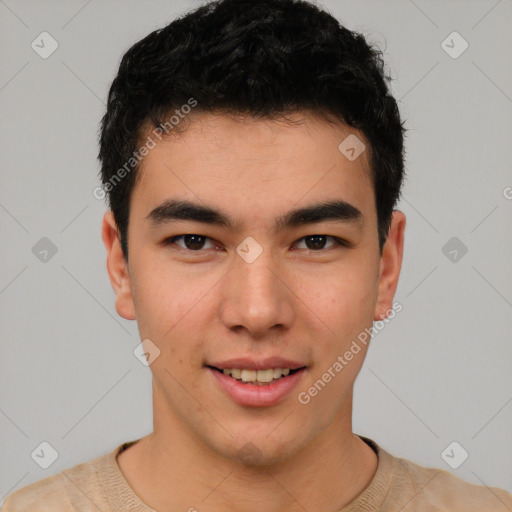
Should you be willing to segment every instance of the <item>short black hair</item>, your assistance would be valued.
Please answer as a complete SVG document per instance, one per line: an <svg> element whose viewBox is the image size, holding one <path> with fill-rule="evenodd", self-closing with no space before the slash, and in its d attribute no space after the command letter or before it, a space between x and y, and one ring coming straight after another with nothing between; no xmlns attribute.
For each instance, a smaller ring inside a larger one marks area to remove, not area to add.
<svg viewBox="0 0 512 512"><path fill-rule="evenodd" d="M137 151L147 127L172 125L167 120L185 106L194 105L194 112L214 112L274 119L305 110L312 111L328 119L333 118L361 131L369 144L370 161L378 221L379 247L381 251L388 234L393 210L399 198L404 176L404 129L397 104L387 87L391 79L386 73L381 50L369 44L362 34L344 28L331 14L309 1L300 0L216 0L201 6L181 16L162 28L154 31L133 45L123 56L109 92L106 112L101 122L99 137L102 187L117 225L124 257L128 261L128 228L131 193L140 176L139 155Z"/></svg>

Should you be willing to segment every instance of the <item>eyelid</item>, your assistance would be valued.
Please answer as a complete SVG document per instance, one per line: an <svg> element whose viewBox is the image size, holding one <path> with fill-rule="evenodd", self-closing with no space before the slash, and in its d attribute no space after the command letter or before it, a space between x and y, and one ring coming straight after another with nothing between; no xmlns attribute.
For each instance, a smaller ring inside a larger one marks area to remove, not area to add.
<svg viewBox="0 0 512 512"><path fill-rule="evenodd" d="M333 239L338 246L339 247L351 248L353 244L339 237L333 235L329 235L318 233L311 234L306 235L294 241L293 244L294 245L308 238L315 236L322 236ZM218 243L216 240L211 237L197 233L187 233L180 235L176 235L166 238L162 243L163 247L168 246L174 243L176 239L182 238L188 235L196 235L215 242ZM181 249L187 252L192 253L200 253L205 251L205 249L200 249L195 251L179 246L177 246ZM329 247L326 249L320 249L316 250L310 249L305 249L314 253L318 253L325 252L333 247Z"/></svg>
<svg viewBox="0 0 512 512"><path fill-rule="evenodd" d="M167 238L163 240L162 245L165 247L170 245L175 244L175 240L183 238L188 235L193 235L205 238L205 239L213 242L218 243L216 240L210 237L196 233L186 233L181 235L175 235ZM205 249L200 249L195 251L179 246L178 246L181 250L191 253L199 253L204 252Z"/></svg>

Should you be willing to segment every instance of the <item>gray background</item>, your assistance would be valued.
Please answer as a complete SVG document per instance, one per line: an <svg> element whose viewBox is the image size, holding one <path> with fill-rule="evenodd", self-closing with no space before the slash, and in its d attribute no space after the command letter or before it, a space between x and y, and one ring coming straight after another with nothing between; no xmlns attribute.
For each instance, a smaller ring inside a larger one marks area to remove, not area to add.
<svg viewBox="0 0 512 512"><path fill-rule="evenodd" d="M322 1L323 5L349 28L358 30L381 46L396 82L392 85L407 126L407 179L400 207L407 216L404 263L396 297L404 309L375 337L355 390L354 432L371 437L392 453L423 465L443 468L470 482L512 489L512 269L512 191L512 69L512 0L472 1ZM194 1L0 1L0 83L2 164L0 196L0 222L2 237L0 291L2 355L0 363L1 496L151 432L152 431L151 372L132 355L139 340L136 323L121 319L114 310L114 294L108 280L100 231L105 205L91 194L98 184L97 133L107 92L123 53L137 40L200 2ZM43 440L49 442L60 455L47 470L40 468L30 455ZM48 59L42 59L30 46L41 31L48 31L60 46ZM453 440L469 451L469 459L453 470L440 455ZM469 48L455 60L440 45L455 30L469 43ZM48 237L58 250L44 263L31 250L42 237ZM469 250L454 263L441 249L454 236Z"/></svg>

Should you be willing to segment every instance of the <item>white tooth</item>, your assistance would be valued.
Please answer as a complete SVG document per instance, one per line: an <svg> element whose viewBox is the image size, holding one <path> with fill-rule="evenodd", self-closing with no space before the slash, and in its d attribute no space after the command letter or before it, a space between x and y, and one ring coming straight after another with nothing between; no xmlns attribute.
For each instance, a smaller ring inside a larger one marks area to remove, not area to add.
<svg viewBox="0 0 512 512"><path fill-rule="evenodd" d="M274 379L278 379L282 376L288 376L291 370L287 368L277 368L273 369L269 369L256 371L257 370L225 369L222 370L225 375L231 376L236 379L245 382L253 382L270 383Z"/></svg>
<svg viewBox="0 0 512 512"><path fill-rule="evenodd" d="M274 373L272 369L268 369L266 370L261 370L257 371L257 375L256 378L258 382L270 382L272 381L274 377Z"/></svg>
<svg viewBox="0 0 512 512"><path fill-rule="evenodd" d="M243 382L255 381L256 379L257 371L255 370L251 370L243 369L241 372L241 378Z"/></svg>

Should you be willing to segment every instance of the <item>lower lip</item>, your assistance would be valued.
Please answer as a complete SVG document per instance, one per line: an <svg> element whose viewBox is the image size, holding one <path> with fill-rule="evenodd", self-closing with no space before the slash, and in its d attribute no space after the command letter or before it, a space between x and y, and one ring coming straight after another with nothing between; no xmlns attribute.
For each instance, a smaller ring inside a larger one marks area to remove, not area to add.
<svg viewBox="0 0 512 512"><path fill-rule="evenodd" d="M224 392L236 402L240 405L257 407L272 406L281 402L296 387L304 372L305 368L299 370L290 375L283 377L271 384L262 385L246 384L211 368L206 368L215 378Z"/></svg>

